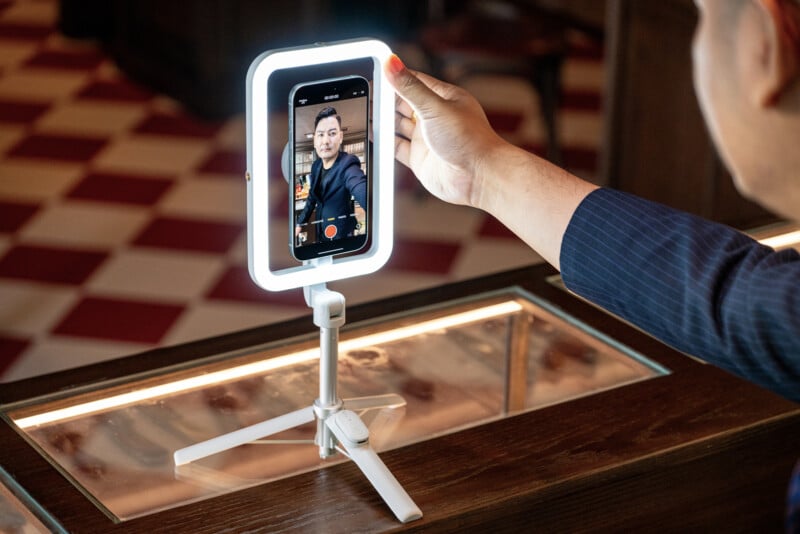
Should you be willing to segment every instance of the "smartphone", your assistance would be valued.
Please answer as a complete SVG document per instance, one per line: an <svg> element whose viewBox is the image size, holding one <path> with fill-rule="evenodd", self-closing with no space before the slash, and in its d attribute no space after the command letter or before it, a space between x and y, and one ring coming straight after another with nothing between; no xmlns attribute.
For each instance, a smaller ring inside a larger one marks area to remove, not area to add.
<svg viewBox="0 0 800 534"><path fill-rule="evenodd" d="M359 76L346 76L337 78L301 83L293 87L289 96L290 166L292 176L289 181L290 229L290 247L292 255L299 261L354 252L365 246L368 240L371 185L371 164L369 156L369 139L370 85L366 78Z"/></svg>

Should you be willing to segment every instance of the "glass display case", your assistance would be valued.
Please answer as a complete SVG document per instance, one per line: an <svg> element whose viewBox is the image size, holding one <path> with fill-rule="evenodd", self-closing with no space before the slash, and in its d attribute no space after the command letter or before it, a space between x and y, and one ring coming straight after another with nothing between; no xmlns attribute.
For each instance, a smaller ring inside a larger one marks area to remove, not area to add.
<svg viewBox="0 0 800 534"><path fill-rule="evenodd" d="M367 410L346 402L369 425L370 445L424 515L415 521L401 524L358 466L337 456L323 461L313 440L315 426L300 427L175 468L173 453L181 448L300 409L307 411L319 394L318 371L320 333L308 316L11 383L0 384L0 464L22 496L21 511L45 510L68 532L140 533L145 532L302 532L495 531L527 531L650 530L779 531L783 522L786 484L800 449L800 406L712 366L687 357L555 285L553 268L537 265L349 307L340 338L337 396L352 401L353 397L380 396L391 408ZM22 512L14 505L9 524L18 525Z"/></svg>
<svg viewBox="0 0 800 534"><path fill-rule="evenodd" d="M50 515L23 490L6 471L0 468L0 533L7 534L61 534L66 532Z"/></svg>
<svg viewBox="0 0 800 534"><path fill-rule="evenodd" d="M778 250L793 248L800 251L800 227L796 224L782 222L760 227L747 232L754 238L766 245Z"/></svg>
<svg viewBox="0 0 800 534"><path fill-rule="evenodd" d="M318 393L318 338L308 336L221 355L185 366L65 394L56 394L4 407L4 416L88 498L115 520L129 519L337 463L337 459L321 461L313 441L316 428L314 423L177 468L171 454L177 449L311 405ZM361 414L370 429L370 443L379 453L546 406L665 374L668 370L573 319L523 290L491 293L360 323L341 336L338 387L341 398L384 395L390 407Z"/></svg>

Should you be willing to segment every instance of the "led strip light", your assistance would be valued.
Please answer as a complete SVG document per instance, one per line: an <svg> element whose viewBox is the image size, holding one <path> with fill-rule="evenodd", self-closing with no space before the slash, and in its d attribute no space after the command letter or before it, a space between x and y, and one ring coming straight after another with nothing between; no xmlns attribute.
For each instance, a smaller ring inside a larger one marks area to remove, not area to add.
<svg viewBox="0 0 800 534"><path fill-rule="evenodd" d="M319 350L315 348L303 351L251 363L145 388L18 419L12 419L19 428L23 429L110 410L166 396L173 395L270 371L279 368L307 362L319 357ZM392 342L435 331L511 314L521 311L523 306L517 301L507 301L501 303L379 333L371 334L350 340L340 342L339 349L343 352Z"/></svg>
<svg viewBox="0 0 800 534"><path fill-rule="evenodd" d="M790 246L796 246L800 241L800 230L798 230L758 240L762 244L776 249Z"/></svg>

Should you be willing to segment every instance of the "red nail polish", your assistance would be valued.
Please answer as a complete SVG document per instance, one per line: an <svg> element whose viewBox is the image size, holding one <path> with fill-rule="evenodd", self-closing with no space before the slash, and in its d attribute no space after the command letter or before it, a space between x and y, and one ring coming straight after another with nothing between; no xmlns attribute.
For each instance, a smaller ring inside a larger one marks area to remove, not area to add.
<svg viewBox="0 0 800 534"><path fill-rule="evenodd" d="M405 67L402 61L396 54L392 54L388 61L388 67L390 72L395 75L401 72Z"/></svg>

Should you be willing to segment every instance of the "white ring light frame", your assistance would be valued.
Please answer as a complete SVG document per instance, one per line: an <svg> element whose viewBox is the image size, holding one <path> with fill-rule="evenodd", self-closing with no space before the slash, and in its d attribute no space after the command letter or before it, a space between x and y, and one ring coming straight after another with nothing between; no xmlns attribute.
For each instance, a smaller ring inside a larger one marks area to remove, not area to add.
<svg viewBox="0 0 800 534"><path fill-rule="evenodd" d="M251 276L257 285L272 292L328 282L375 272L387 262L393 247L394 168L394 136L395 94L384 73L383 66L392 53L387 45L378 40L360 39L298 48L269 51L261 54L252 62L247 75L246 115L247 131L247 165L248 169L247 198L248 267ZM269 223L270 219L269 198L270 166L268 154L269 140L269 106L268 83L271 75L279 70L352 60L372 58L374 67L373 76L373 187L371 212L372 222L371 244L368 250L356 255L340 258L329 256L294 267L274 271L270 269Z"/></svg>

